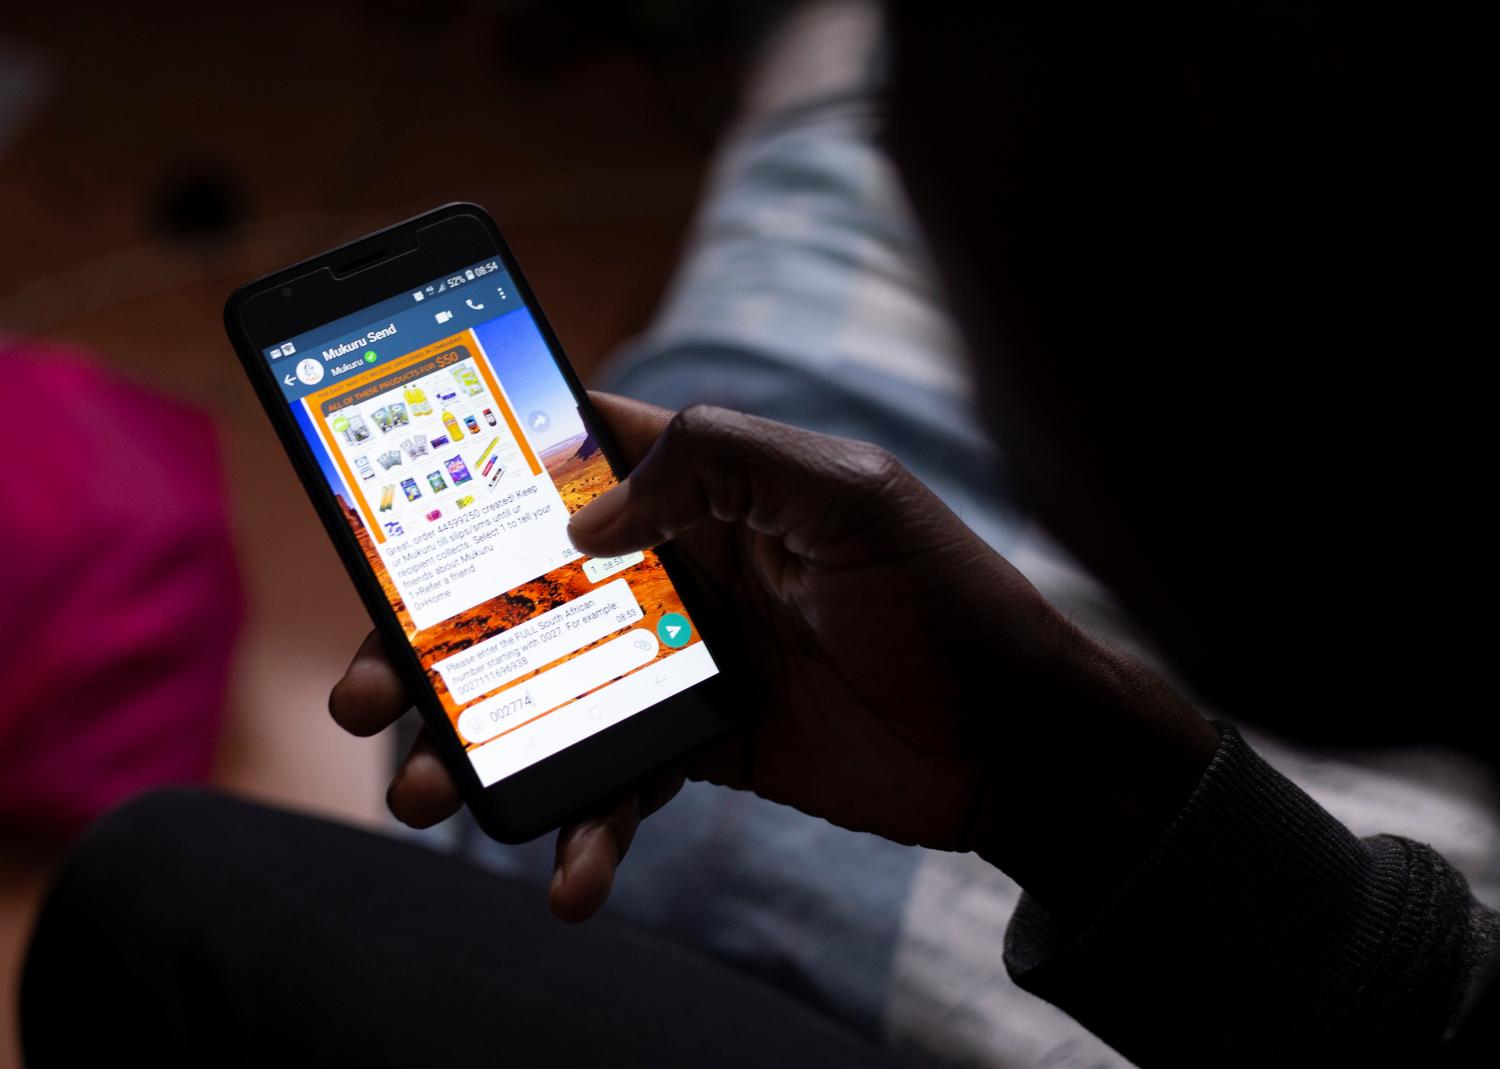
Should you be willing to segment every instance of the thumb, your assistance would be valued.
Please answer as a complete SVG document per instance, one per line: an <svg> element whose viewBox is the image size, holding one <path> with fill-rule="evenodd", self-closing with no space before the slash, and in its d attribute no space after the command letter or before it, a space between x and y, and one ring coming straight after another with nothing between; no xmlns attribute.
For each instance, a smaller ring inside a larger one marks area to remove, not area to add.
<svg viewBox="0 0 1500 1069"><path fill-rule="evenodd" d="M822 435L740 413L702 405L688 408L674 416L629 477L572 516L568 532L578 550L594 555L616 555L654 546L711 519L745 525L758 532L782 540L793 553L811 555L848 534L882 526L873 521L893 518L892 494L909 499L925 491L886 451L869 444Z"/></svg>

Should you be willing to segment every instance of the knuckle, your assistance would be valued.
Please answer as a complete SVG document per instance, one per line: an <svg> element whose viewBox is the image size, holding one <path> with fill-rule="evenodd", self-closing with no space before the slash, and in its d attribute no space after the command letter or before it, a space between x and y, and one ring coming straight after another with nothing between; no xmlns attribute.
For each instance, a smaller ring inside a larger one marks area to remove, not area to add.
<svg viewBox="0 0 1500 1069"><path fill-rule="evenodd" d="M851 447L840 459L842 480L851 489L861 494L882 494L905 478L906 470L899 460L885 448L867 443L851 443Z"/></svg>
<svg viewBox="0 0 1500 1069"><path fill-rule="evenodd" d="M716 406L700 403L695 403L677 412L668 426L667 433L674 440L681 443L695 445L721 440L726 436L739 414Z"/></svg>
<svg viewBox="0 0 1500 1069"><path fill-rule="evenodd" d="M765 435L759 431L756 419L743 413L707 404L693 404L679 411L668 425L662 441L662 459L670 458L674 467L679 464L699 469L717 467L738 467L765 442Z"/></svg>

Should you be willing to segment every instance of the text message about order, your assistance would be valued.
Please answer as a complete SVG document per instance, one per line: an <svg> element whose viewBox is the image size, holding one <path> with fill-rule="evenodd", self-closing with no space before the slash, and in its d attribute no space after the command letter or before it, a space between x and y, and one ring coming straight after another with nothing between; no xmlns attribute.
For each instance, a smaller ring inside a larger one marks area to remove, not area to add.
<svg viewBox="0 0 1500 1069"><path fill-rule="evenodd" d="M436 663L435 667L455 701L462 704L561 658L643 618L644 613L625 579L618 579Z"/></svg>
<svg viewBox="0 0 1500 1069"><path fill-rule="evenodd" d="M533 477L522 469L518 475L507 474L494 493L473 508L442 520L401 542L384 544L380 552L417 630L428 628L578 557L566 533L569 513L548 476Z"/></svg>

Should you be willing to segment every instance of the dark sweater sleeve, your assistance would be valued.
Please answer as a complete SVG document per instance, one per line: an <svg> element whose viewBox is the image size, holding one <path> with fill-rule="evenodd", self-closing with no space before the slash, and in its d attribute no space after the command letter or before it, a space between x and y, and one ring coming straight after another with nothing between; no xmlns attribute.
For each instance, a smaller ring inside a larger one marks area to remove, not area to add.
<svg viewBox="0 0 1500 1069"><path fill-rule="evenodd" d="M1497 914L1475 903L1462 876L1429 847L1387 835L1359 840L1297 787L1265 763L1231 727L1221 726L1221 746L1188 801L1150 853L1094 918L1078 930L1064 931L1037 901L1024 895L1006 933L1005 961L1018 985L1060 1007L1144 1069L1166 1066L1421 1065L1430 1059L1470 984L1497 944Z"/></svg>

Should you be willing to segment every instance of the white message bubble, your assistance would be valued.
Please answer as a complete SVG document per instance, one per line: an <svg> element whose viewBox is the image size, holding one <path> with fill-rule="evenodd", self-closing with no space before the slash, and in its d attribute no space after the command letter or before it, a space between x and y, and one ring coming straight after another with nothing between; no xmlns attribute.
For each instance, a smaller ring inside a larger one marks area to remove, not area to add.
<svg viewBox="0 0 1500 1069"><path fill-rule="evenodd" d="M525 472L513 482L502 482L494 493L479 491L480 503L448 518L453 506L447 504L440 519L426 524L405 538L386 542L379 551L417 629L430 627L579 557L566 534L569 514L550 478Z"/></svg>
<svg viewBox="0 0 1500 1069"><path fill-rule="evenodd" d="M550 714L528 719L524 726L479 745L470 752L470 758L482 784L487 786L591 736L718 673L705 645L700 641L594 690L581 700L568 703ZM506 691L473 707L480 710L495 702L506 700L511 691ZM632 637L628 635L611 641L610 645Z"/></svg>
<svg viewBox="0 0 1500 1069"><path fill-rule="evenodd" d="M471 743L483 742L519 723L523 723L652 661L660 649L659 640L649 631L637 628L538 674L525 682L519 683L464 711L457 722L463 737Z"/></svg>
<svg viewBox="0 0 1500 1069"><path fill-rule="evenodd" d="M595 558L587 560L583 563L583 570L591 582L598 583L607 578L644 561L644 552L638 551L624 555L606 558Z"/></svg>
<svg viewBox="0 0 1500 1069"><path fill-rule="evenodd" d="M434 664L455 702L464 703L546 665L643 618L643 612L626 580L618 579Z"/></svg>

